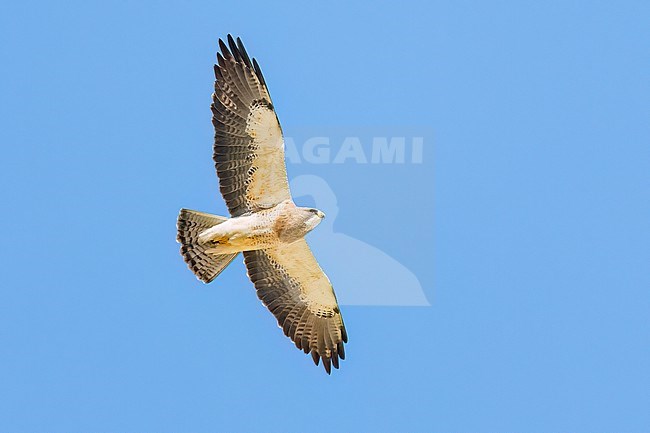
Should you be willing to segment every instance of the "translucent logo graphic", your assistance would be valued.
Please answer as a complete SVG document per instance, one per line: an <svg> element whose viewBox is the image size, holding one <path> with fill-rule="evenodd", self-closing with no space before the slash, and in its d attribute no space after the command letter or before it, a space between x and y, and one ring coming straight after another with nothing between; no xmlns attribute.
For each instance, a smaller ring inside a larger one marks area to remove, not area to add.
<svg viewBox="0 0 650 433"><path fill-rule="evenodd" d="M319 176L309 174L297 176L291 180L292 195L300 202L300 197L311 196L314 206L325 213L326 217L315 230L308 235L308 241L318 261L329 277L336 291L339 303L343 305L388 306L429 306L430 304L417 277L404 265L385 252L348 234L336 232L334 228L338 212L337 196L328 183Z"/></svg>

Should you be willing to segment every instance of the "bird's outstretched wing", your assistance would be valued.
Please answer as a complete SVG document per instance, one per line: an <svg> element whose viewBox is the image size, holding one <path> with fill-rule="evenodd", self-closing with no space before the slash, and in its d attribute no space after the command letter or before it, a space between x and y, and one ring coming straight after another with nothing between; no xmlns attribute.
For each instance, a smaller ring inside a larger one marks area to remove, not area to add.
<svg viewBox="0 0 650 433"><path fill-rule="evenodd" d="M339 359L345 359L344 344L347 340L347 334L333 289L328 278L321 269L304 239L288 244L279 244L276 248L243 252L249 277L256 287L258 296L274 315L285 334L292 339L298 349L311 354L316 366L322 360L327 373L331 373L331 365L339 369Z"/></svg>
<svg viewBox="0 0 650 433"><path fill-rule="evenodd" d="M215 69L216 80L212 106L213 122L215 129L214 159L219 179L221 192L233 217L271 207L291 197L287 179L282 132L265 82L257 61L250 59L240 39L235 40L228 34L228 45L219 39L220 51ZM304 239L290 244L280 244L275 248L243 252L249 276L256 288L258 296L275 316L284 333L292 339L298 348L311 355L316 364L322 361L327 372L339 367L339 360L345 357L344 346L347 336L334 292L328 279L319 266Z"/></svg>
<svg viewBox="0 0 650 433"><path fill-rule="evenodd" d="M281 128L272 104L268 90L260 69L255 59L251 61L240 39L235 40L228 34L228 46L220 39L219 43L221 53L217 53L218 63L214 68L216 78L212 106L212 119L215 130L215 140L213 157L219 179L220 189L230 212L233 217L261 209L271 207L290 197L285 164L284 145Z"/></svg>

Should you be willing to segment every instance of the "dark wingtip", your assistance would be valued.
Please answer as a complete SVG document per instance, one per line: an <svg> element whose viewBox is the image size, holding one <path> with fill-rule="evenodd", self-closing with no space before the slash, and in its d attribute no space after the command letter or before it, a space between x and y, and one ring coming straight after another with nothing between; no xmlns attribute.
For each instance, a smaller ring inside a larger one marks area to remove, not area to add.
<svg viewBox="0 0 650 433"><path fill-rule="evenodd" d="M339 369L339 358L336 352L333 352L332 355L332 365L335 367L333 368Z"/></svg>
<svg viewBox="0 0 650 433"><path fill-rule="evenodd" d="M328 375L332 374L331 373L331 358L323 356L325 357L322 358L323 362L323 365Z"/></svg>
<svg viewBox="0 0 650 433"><path fill-rule="evenodd" d="M241 39L241 38L237 37L236 41L239 49L239 51L245 64L250 68L252 68L252 64L250 59Z"/></svg>
<svg viewBox="0 0 650 433"><path fill-rule="evenodd" d="M217 52L217 62L219 66L224 67L225 67L226 63L225 59L224 58L220 52Z"/></svg>
<svg viewBox="0 0 650 433"><path fill-rule="evenodd" d="M241 56L239 52L239 50L233 38L229 33L227 36L228 45L236 61L241 61Z"/></svg>
<svg viewBox="0 0 650 433"><path fill-rule="evenodd" d="M219 39L218 41L220 50L224 57L225 56L227 58L232 58L232 55L229 50L227 46L222 39ZM219 56L219 53L216 54Z"/></svg>
<svg viewBox="0 0 650 433"><path fill-rule="evenodd" d="M313 360L315 364L316 365L318 366L320 361L320 357L316 351L311 351L311 355Z"/></svg>
<svg viewBox="0 0 650 433"><path fill-rule="evenodd" d="M252 59L253 67L258 78L263 85L266 86L265 80L262 73L258 63L255 58Z"/></svg>

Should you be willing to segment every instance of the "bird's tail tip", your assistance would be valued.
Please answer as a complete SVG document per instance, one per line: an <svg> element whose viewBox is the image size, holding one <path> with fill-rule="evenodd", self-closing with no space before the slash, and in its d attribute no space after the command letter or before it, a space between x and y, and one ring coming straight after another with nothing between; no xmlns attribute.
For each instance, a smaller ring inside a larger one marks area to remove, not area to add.
<svg viewBox="0 0 650 433"><path fill-rule="evenodd" d="M208 253L205 247L199 243L199 235L204 231L227 220L228 218L187 209L181 209L177 222L177 240L181 245L180 252L191 271L195 274L197 278L205 283L209 283L213 280L230 264L237 254L216 254Z"/></svg>

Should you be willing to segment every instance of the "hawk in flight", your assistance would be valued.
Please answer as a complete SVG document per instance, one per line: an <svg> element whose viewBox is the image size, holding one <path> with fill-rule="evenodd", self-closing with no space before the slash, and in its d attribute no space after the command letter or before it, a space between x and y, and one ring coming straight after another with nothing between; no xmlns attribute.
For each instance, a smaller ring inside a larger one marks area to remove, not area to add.
<svg viewBox="0 0 650 433"><path fill-rule="evenodd" d="M304 236L319 224L325 214L316 209L297 207L292 200L287 178L282 131L263 76L256 60L250 59L240 39L235 40L228 34L228 45L219 39L220 52L214 70L216 78L211 107L215 134L213 154L221 192L232 217L228 218L186 209L181 209L177 223L177 240L181 245L181 254L192 272L205 284L214 280L241 251L250 278L262 303L272 312L286 336L292 339L298 349L310 354L316 365L321 362L329 375L332 366L339 369L339 359L345 359L344 344L347 340L347 334L331 283L312 254Z"/></svg>

